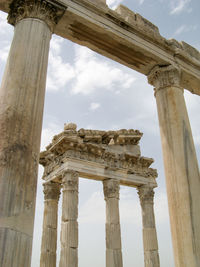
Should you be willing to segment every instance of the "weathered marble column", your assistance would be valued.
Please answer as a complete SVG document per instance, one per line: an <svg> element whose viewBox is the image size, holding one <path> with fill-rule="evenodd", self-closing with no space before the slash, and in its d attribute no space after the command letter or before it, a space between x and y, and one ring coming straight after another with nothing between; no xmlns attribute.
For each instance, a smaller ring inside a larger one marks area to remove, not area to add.
<svg viewBox="0 0 200 267"><path fill-rule="evenodd" d="M60 15L60 10L44 0L15 0L10 6L10 12L7 21L15 26L14 35L7 62L0 90L0 198L0 263L1 267L5 267L16 266L14 267L30 266L35 205L38 164L38 156L39 152L44 100L46 77L49 47L50 40L54 25L56 24Z"/></svg>
<svg viewBox="0 0 200 267"><path fill-rule="evenodd" d="M120 226L119 205L119 181L113 179L103 180L103 185L104 195L106 203L106 267L122 267L123 265L122 259L121 244L121 231Z"/></svg>
<svg viewBox="0 0 200 267"><path fill-rule="evenodd" d="M60 262L59 267L78 267L78 224L77 220L78 216L78 184L79 176L77 172L70 170L64 172L62 181L63 187L63 191L62 212L61 235L60 240L61 238L61 249Z"/></svg>
<svg viewBox="0 0 200 267"><path fill-rule="evenodd" d="M42 238L41 251L40 263L40 267L56 267L56 261L57 239L57 230L58 208L58 204L60 193L60 184L58 183L51 182L43 184L44 188L43 193L44 191L44 200L45 198L44 205L43 226Z"/></svg>
<svg viewBox="0 0 200 267"><path fill-rule="evenodd" d="M189 121L183 94L183 90L180 86L181 72L172 66L167 67L158 67L152 70L148 78L150 84L155 85L155 95L157 103L162 145L165 170L171 227L175 261L176 267L200 267L200 201L200 178L198 164Z"/></svg>
<svg viewBox="0 0 200 267"><path fill-rule="evenodd" d="M138 193L140 200L142 212L143 232L143 239L144 255L144 259L145 267L159 267L160 265L159 261L158 246L157 236L155 223L154 208L153 209L154 201L153 203L154 193L153 188L146 186L141 186L139 187L138 188Z"/></svg>

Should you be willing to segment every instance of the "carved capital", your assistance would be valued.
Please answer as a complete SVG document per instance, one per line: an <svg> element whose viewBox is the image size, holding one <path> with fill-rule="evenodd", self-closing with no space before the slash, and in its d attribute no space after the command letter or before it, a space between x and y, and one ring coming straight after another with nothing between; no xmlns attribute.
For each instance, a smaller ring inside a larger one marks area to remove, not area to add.
<svg viewBox="0 0 200 267"><path fill-rule="evenodd" d="M120 190L119 182L118 180L110 179L106 180L103 181L103 186L105 200L107 198L115 198L119 199L119 188Z"/></svg>
<svg viewBox="0 0 200 267"><path fill-rule="evenodd" d="M50 182L48 183L43 184L44 199L47 200L57 200L58 202L60 195L60 189L61 187L59 183Z"/></svg>
<svg viewBox="0 0 200 267"><path fill-rule="evenodd" d="M174 67L174 66L171 65L166 67L161 67L157 66L154 68L153 69L148 76L148 82L155 87L156 90L172 86L180 87L180 85L181 73L179 69Z"/></svg>
<svg viewBox="0 0 200 267"><path fill-rule="evenodd" d="M152 187L145 186L141 186L139 187L138 188L138 193L140 200L141 205L148 204L146 203L150 204L153 204L154 198L154 191Z"/></svg>
<svg viewBox="0 0 200 267"><path fill-rule="evenodd" d="M10 11L8 17L8 21L11 25L15 25L21 20L25 18L34 18L39 19L46 22L52 32L55 25L56 25L63 14L65 10L65 8L61 5L55 2L51 2L47 0L15 0L11 3L10 7Z"/></svg>
<svg viewBox="0 0 200 267"><path fill-rule="evenodd" d="M64 190L73 191L77 191L78 193L78 182L79 176L78 172L72 170L68 170L64 172L62 178L63 190L66 191Z"/></svg>

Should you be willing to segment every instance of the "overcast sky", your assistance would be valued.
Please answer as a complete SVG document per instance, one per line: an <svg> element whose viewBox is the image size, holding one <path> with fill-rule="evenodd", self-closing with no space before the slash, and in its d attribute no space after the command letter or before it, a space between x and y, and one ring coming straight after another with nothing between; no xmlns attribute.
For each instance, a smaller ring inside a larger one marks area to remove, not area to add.
<svg viewBox="0 0 200 267"><path fill-rule="evenodd" d="M159 245L161 267L174 267L173 259L164 175L156 105L152 87L147 82L146 77L99 55L85 48L53 35L50 48L47 83L41 147L42 151L51 140L52 136L62 131L65 122L75 122L79 128L114 130L123 128L140 130L144 135L140 143L142 156L152 157L156 160L152 166L158 170L158 187L155 194L155 211ZM160 33L168 39L174 38L179 41L183 40L200 50L200 24L199 16L200 0L107 0L107 4L113 9L121 3L143 16L159 27ZM105 205L102 192L102 183L80 179L79 222L79 267L105 267L105 235L104 231L105 215ZM142 230L140 205L135 188L121 187L121 193L120 210L124 267L139 267L143 266ZM34 242L33 250L32 267L39 267L40 250L43 210L43 198L41 177L42 173L42 166L39 171ZM198 159L200 158L200 98L185 91L185 97L191 123ZM0 12L0 77L2 77L5 64L13 34L13 27L6 23L6 14Z"/></svg>

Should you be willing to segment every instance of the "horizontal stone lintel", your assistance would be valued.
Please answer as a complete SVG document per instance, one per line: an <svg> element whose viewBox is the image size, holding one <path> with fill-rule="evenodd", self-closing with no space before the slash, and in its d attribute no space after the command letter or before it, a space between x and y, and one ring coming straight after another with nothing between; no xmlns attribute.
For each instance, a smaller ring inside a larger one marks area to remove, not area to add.
<svg viewBox="0 0 200 267"><path fill-rule="evenodd" d="M121 11L119 13L119 8L115 11L109 9L107 5L99 5L98 1L76 0L58 0L62 5L66 7L66 11L54 29L54 33L62 37L70 40L81 45L86 46L99 53L143 74L148 75L154 66L163 66L172 65L177 66L182 70L181 86L196 94L200 95L200 55L196 49L188 45L184 42L180 43L175 40L168 40L162 37L159 33L156 26L152 24L138 14L129 11L129 18L126 18ZM0 9L8 13L11 0L1 0L0 5ZM135 20L133 19L135 15Z"/></svg>
<svg viewBox="0 0 200 267"><path fill-rule="evenodd" d="M78 160L74 159L67 159L65 163L64 163L59 167L58 167L54 170L48 175L42 178L47 182L54 181L61 182L62 177L62 173L67 170L73 170L78 172L79 173L79 177L96 180L102 181L109 178L112 179L117 179L119 180L121 185L124 185L133 187L137 187L143 185L148 185L153 187L157 187L157 183L155 179L155 177L143 177L139 175L134 174L130 174L125 171L119 169L105 168L99 164L97 163L86 162L86 161L82 162Z"/></svg>

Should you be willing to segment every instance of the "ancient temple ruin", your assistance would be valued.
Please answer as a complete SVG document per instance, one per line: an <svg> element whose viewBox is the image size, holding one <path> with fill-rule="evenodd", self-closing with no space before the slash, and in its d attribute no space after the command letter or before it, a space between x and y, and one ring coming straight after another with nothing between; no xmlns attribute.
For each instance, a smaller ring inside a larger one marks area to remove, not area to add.
<svg viewBox="0 0 200 267"><path fill-rule="evenodd" d="M44 209L43 228L41 252L40 267L56 267L57 229L57 220L58 202L62 186L62 207L61 244L60 267L78 267L78 189L79 177L97 180L102 182L106 204L106 267L123 267L121 244L121 238L119 208L119 190L121 185L137 188L142 210L143 230L144 257L145 267L160 267L159 263L158 246L153 207L154 189L157 185L156 181L157 171L149 167L153 162L153 158L146 158L141 156L139 144L142 134L137 130L102 131L94 130L76 129L76 125L71 123L65 126L64 131L54 137L51 144L47 146L46 150L40 154L40 162L44 167L44 172L43 176L44 182Z"/></svg>
<svg viewBox="0 0 200 267"><path fill-rule="evenodd" d="M129 67L147 76L149 83L154 86L157 105L163 153L170 217L175 263L176 267L200 267L200 214L199 210L200 196L200 177L197 159L183 92L185 88L195 94L200 95L200 53L188 44L174 40L168 40L161 36L157 27L138 14L121 5L114 10L109 9L104 0L0 0L0 10L8 13L8 23L14 26L14 35L5 70L0 91L0 200L0 262L3 267L17 267L30 267L31 257L38 166L47 66L50 40L53 33L89 48L103 55Z"/></svg>

